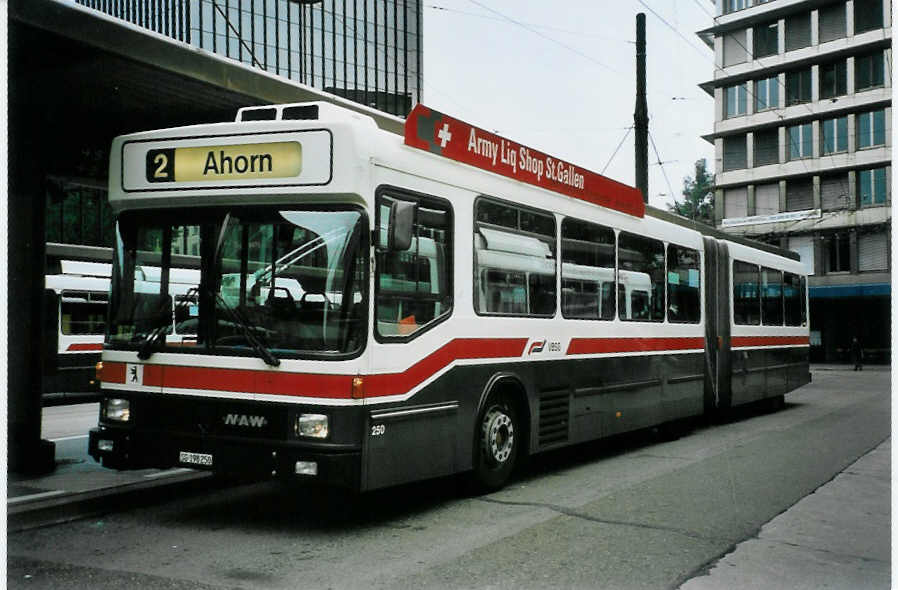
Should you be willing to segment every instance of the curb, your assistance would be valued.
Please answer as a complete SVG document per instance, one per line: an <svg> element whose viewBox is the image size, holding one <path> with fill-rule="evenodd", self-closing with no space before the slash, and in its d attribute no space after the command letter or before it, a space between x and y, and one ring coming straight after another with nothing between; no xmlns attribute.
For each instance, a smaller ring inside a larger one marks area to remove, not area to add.
<svg viewBox="0 0 898 590"><path fill-rule="evenodd" d="M190 494L208 490L219 485L221 481L208 472L184 472L162 480L140 481L90 491L49 493L29 501L16 502L16 498L7 498L7 533L15 532L57 524L115 511L150 505L170 498L172 494Z"/></svg>

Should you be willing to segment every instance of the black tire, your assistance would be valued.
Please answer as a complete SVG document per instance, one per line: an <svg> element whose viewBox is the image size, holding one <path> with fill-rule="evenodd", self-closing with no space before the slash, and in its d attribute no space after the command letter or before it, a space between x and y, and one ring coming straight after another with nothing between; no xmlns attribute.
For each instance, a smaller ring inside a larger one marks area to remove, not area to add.
<svg viewBox="0 0 898 590"><path fill-rule="evenodd" d="M478 418L474 435L474 468L472 474L472 481L475 492L488 492L498 490L504 486L513 472L522 442L524 431L519 420L519 413L512 399L507 395L500 393L491 393L488 398L481 413Z"/></svg>

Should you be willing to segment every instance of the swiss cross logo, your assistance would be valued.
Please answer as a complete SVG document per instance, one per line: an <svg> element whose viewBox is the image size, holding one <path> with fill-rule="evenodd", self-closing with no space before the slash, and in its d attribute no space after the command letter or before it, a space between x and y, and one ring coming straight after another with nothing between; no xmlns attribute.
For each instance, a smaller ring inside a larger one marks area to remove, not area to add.
<svg viewBox="0 0 898 590"><path fill-rule="evenodd" d="M451 132L449 130L449 126L446 122L438 132L437 136L440 141L440 147L445 148L448 142L451 140L452 136Z"/></svg>
<svg viewBox="0 0 898 590"><path fill-rule="evenodd" d="M143 385L143 364L132 364L128 363L126 366L126 383L129 385L135 385L139 386Z"/></svg>

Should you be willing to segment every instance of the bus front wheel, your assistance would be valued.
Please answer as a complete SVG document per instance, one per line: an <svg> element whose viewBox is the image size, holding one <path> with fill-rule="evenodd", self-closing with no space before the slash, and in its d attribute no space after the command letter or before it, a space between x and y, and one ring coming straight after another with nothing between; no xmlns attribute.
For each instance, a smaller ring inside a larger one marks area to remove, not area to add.
<svg viewBox="0 0 898 590"><path fill-rule="evenodd" d="M514 404L508 396L498 393L493 393L489 397L480 416L476 433L476 455L474 459L473 483L478 491L495 491L504 486L513 471L520 447L523 431L520 427L518 413Z"/></svg>

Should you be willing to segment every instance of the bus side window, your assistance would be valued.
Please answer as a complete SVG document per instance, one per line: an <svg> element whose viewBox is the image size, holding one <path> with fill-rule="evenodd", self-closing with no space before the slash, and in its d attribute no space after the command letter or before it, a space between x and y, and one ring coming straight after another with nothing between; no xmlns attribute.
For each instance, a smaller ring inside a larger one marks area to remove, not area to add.
<svg viewBox="0 0 898 590"><path fill-rule="evenodd" d="M781 271L764 267L762 271L762 285L763 283L761 313L763 325L783 326L783 272Z"/></svg>
<svg viewBox="0 0 898 590"><path fill-rule="evenodd" d="M412 335L448 314L452 307L451 268L451 213L448 207L428 200L419 200L412 232L411 244L406 250L389 250L386 238L391 203L396 200L414 200L403 196L385 194L378 197L377 212L378 236L376 243L377 274L376 279L376 333L382 337L404 338Z"/></svg>
<svg viewBox="0 0 898 590"><path fill-rule="evenodd" d="M613 229L571 218L565 218L562 223L562 315L567 318L603 319L608 320L613 319L615 314L614 282L615 272L615 237Z"/></svg>
<svg viewBox="0 0 898 590"><path fill-rule="evenodd" d="M478 314L545 316L553 316L556 308L556 292L555 219L551 214L481 198L476 202L474 238L475 260L474 286L475 308Z"/></svg>
<svg viewBox="0 0 898 590"><path fill-rule="evenodd" d="M667 250L668 321L672 322L689 323L699 323L701 319L700 292L700 256L699 251L675 245L669 244Z"/></svg>
<svg viewBox="0 0 898 590"><path fill-rule="evenodd" d="M618 285L623 287L623 298L619 297L619 301L629 299L629 308L620 305L619 316L621 320L646 321L663 321L665 316L665 283L664 279L665 265L665 255L664 246L661 241L621 231L618 237Z"/></svg>
<svg viewBox="0 0 898 590"><path fill-rule="evenodd" d="M734 323L740 325L760 325L760 275L759 266L739 261L733 261L733 299Z"/></svg>
<svg viewBox="0 0 898 590"><path fill-rule="evenodd" d="M783 285L784 308L785 322L785 326L803 326L802 305L801 300L803 291L799 275L786 272Z"/></svg>

